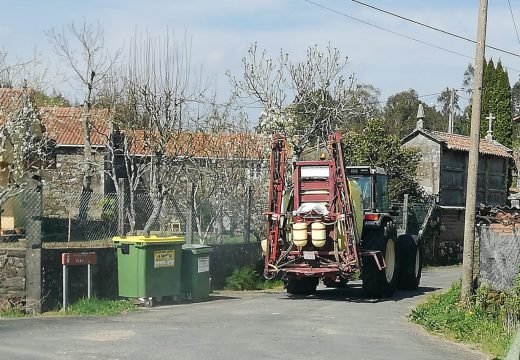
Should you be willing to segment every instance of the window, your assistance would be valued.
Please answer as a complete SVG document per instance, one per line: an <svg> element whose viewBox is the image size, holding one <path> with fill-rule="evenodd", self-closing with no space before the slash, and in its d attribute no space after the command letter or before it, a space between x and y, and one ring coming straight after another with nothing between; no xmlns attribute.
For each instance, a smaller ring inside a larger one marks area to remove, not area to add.
<svg viewBox="0 0 520 360"><path fill-rule="evenodd" d="M376 210L379 212L386 212L389 210L388 191L387 181L387 177L383 175L376 175L376 195L377 193L376 202Z"/></svg>

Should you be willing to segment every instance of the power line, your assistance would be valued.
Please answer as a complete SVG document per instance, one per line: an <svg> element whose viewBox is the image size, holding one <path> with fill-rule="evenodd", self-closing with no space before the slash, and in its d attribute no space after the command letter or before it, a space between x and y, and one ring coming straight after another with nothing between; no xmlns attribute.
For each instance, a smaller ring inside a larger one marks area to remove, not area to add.
<svg viewBox="0 0 520 360"><path fill-rule="evenodd" d="M357 0L351 0L351 1L370 8L383 13L393 16L412 23L428 28L435 31L443 33L450 36L454 37L476 44L476 41L472 39L429 25L403 16L374 6ZM504 53L517 57L520 57L520 55L512 52L495 47L490 45L486 45L486 48L488 48ZM520 44L520 37L518 39ZM516 29L516 23L515 25L515 31ZM516 36L518 37L518 31ZM510 8L511 10L511 6L509 3Z"/></svg>
<svg viewBox="0 0 520 360"><path fill-rule="evenodd" d="M303 0L316 6L337 14L347 18L361 23L378 29L409 40L428 46L469 59L474 61L474 57L469 56L431 43L414 38L410 36L387 29L381 26L377 25L371 23L344 13L321 4L315 2L311 0ZM520 72L520 70L515 69L510 67L506 67L506 69L516 72ZM515 56L520 56L520 55L515 54Z"/></svg>
<svg viewBox="0 0 520 360"><path fill-rule="evenodd" d="M511 0L508 0L508 3L511 15L512 20L514 25L515 31L519 45L520 45L520 39L516 24L510 1Z"/></svg>
<svg viewBox="0 0 520 360"><path fill-rule="evenodd" d="M475 59L470 56L435 45L412 37L407 35L390 30L363 20L349 15L342 12L323 5L315 2L311 0L303 0L309 3L327 10L350 19L381 30L416 42L425 45L436 48L443 51L447 52L473 60Z"/></svg>

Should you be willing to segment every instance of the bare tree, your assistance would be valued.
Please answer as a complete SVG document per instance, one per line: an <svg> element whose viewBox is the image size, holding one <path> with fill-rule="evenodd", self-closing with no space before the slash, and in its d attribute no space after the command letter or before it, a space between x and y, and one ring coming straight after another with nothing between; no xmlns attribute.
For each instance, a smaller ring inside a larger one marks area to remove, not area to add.
<svg viewBox="0 0 520 360"><path fill-rule="evenodd" d="M207 125L205 133L201 134L194 145L197 149L197 154L187 166L188 177L195 186L193 204L195 224L200 242L206 243L210 237L215 238L217 243L222 243L226 231L233 235L235 225L242 225L243 211L248 182L256 172L256 166L262 159L264 153L261 139L257 135L250 133L247 116L237 106L233 98L223 104L212 104L212 110L204 121Z"/></svg>
<svg viewBox="0 0 520 360"><path fill-rule="evenodd" d="M6 58L7 58L7 54L4 50L0 50L0 88L9 88L12 86L11 77L11 71L12 67L8 65Z"/></svg>
<svg viewBox="0 0 520 360"><path fill-rule="evenodd" d="M82 93L82 134L84 143L83 152L83 171L82 191L84 196L80 204L79 218L86 217L92 189L92 179L96 171L93 159L93 151L91 143L91 111L94 106L95 93L99 86L107 76L115 64L120 52L116 51L112 56L105 47L104 34L99 24L90 24L84 21L81 25L71 24L59 32L52 29L47 34L54 46L55 52L65 63L74 75L75 80L79 83L79 89Z"/></svg>
<svg viewBox="0 0 520 360"><path fill-rule="evenodd" d="M189 46L186 42L177 42L171 32L163 38L153 38L147 34L135 37L131 44L128 77L126 88L125 101L131 108L126 119L126 131L136 138L131 139L134 152L140 152L143 159L147 160L149 191L154 206L143 232L148 233L159 217L167 194L175 190L175 185L183 175L183 170L188 159L193 156L191 145L195 130L205 126L199 120L205 116L205 95L207 88L200 80L192 69ZM129 161L127 166L135 166L135 162ZM145 163L141 162L141 169Z"/></svg>

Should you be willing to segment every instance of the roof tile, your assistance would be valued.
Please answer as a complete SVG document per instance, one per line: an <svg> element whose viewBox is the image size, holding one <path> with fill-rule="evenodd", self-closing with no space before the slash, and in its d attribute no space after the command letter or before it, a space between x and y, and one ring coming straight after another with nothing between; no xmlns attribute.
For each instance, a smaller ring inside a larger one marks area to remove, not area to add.
<svg viewBox="0 0 520 360"><path fill-rule="evenodd" d="M58 107L43 107L40 111L46 134L52 139L56 141L57 146L84 146L82 124L81 119L82 109L77 107L76 108ZM105 109L95 109L91 111L91 144L94 146L103 146L107 144L109 133L108 119L109 115L109 110Z"/></svg>
<svg viewBox="0 0 520 360"><path fill-rule="evenodd" d="M449 150L450 149L464 151L469 151L470 147L470 139L468 136L424 129L422 131L428 134L441 142L445 143ZM501 157L512 158L511 154L512 150L494 140L480 139L479 150L480 154L492 155Z"/></svg>

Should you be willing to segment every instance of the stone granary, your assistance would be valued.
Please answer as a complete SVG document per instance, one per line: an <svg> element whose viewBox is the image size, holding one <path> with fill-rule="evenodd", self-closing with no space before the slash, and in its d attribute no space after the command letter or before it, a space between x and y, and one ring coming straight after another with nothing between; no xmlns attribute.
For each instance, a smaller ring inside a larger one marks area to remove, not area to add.
<svg viewBox="0 0 520 360"><path fill-rule="evenodd" d="M424 116L422 105L420 105L417 116L417 124L416 129L402 140L402 147L415 147L420 150L421 158L417 171L419 183L427 194L433 196L438 210L440 225L440 244L448 248L461 249L464 235L464 220L468 161L470 145L470 137L447 132L434 131L423 128ZM506 205L508 193L508 175L509 163L512 158L512 150L492 139L492 131L488 131L488 135L480 140L477 194L477 204L496 206Z"/></svg>

